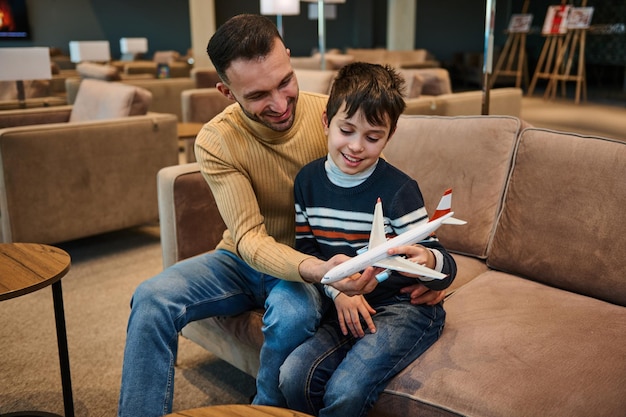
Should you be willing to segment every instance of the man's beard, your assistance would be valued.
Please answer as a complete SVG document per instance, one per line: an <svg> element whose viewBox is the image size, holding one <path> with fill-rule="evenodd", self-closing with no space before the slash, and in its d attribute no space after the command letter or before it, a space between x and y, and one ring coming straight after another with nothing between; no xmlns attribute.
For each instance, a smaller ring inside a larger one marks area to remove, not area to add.
<svg viewBox="0 0 626 417"><path fill-rule="evenodd" d="M297 99L292 99L293 106L290 118L280 123L273 123L268 121L249 112L239 103L240 107L245 115L250 119L261 124L266 127L272 130L279 132L283 132L289 130L292 126L295 120L296 111L296 107Z"/></svg>

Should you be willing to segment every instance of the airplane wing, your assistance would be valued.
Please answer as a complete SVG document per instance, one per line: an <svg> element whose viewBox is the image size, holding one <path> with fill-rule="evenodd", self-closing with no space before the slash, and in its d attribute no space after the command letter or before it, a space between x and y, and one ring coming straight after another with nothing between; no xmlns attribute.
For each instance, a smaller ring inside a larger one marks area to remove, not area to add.
<svg viewBox="0 0 626 417"><path fill-rule="evenodd" d="M443 279L447 277L447 275L401 257L397 256L391 256L375 263L375 266L421 276L425 278L425 280L439 279Z"/></svg>

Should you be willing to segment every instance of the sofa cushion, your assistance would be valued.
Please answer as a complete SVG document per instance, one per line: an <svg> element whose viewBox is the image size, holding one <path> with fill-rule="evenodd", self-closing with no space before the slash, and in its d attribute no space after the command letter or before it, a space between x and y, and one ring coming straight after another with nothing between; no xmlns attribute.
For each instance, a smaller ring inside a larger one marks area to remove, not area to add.
<svg viewBox="0 0 626 417"><path fill-rule="evenodd" d="M447 249L479 258L486 257L488 243L495 227L496 220L501 204L501 200L521 124L518 118L499 116L466 116L462 117L408 116L402 115L399 120L397 129L384 151L385 158L417 180L424 197L428 212L432 214L443 192L448 188L453 188L452 205L456 217L468 221L467 225L451 227L444 226L437 230L437 234Z"/></svg>
<svg viewBox="0 0 626 417"><path fill-rule="evenodd" d="M624 213L626 190L626 142L532 128L522 131L513 171L507 186L501 217L487 262L491 267L561 288L626 306L626 232L626 217Z"/></svg>
<svg viewBox="0 0 626 417"><path fill-rule="evenodd" d="M297 78L300 91L305 91L323 94L329 94L332 83L336 75L336 71L327 70L321 71L323 70L294 69Z"/></svg>
<svg viewBox="0 0 626 417"><path fill-rule="evenodd" d="M145 115L152 98L152 94L147 90L141 88L120 83L110 82L91 79L86 79L81 82L73 107L70 117L70 122L76 122L94 120L101 120L128 116L141 115Z"/></svg>
<svg viewBox="0 0 626 417"><path fill-rule="evenodd" d="M626 379L626 347L623 330L626 326L626 309L603 301L560 290L502 272L489 271L459 289L445 301L447 316L445 329L437 342L389 383L370 415L421 416L499 416L516 417L539 416L564 417L581 416L623 416L626 405L622 382Z"/></svg>
<svg viewBox="0 0 626 417"><path fill-rule="evenodd" d="M99 64L87 62L84 62L76 65L76 70L81 77L81 78L85 78L102 80L109 81L116 81L121 79L119 71L115 66L109 65Z"/></svg>

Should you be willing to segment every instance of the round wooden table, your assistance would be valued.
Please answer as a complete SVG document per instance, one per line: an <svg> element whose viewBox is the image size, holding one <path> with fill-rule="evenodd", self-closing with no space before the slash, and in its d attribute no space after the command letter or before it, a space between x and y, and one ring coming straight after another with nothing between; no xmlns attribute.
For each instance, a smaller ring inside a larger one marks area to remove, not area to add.
<svg viewBox="0 0 626 417"><path fill-rule="evenodd" d="M62 383L65 417L74 417L74 412L67 341L61 283L61 279L70 269L71 259L68 253L58 248L42 244L26 243L0 243L0 301L16 298L36 291L51 285L52 289L56 328ZM37 412L17 412L3 415L7 416L15 416L38 415L49 416L54 414Z"/></svg>
<svg viewBox="0 0 626 417"><path fill-rule="evenodd" d="M308 414L286 409L274 407L236 404L231 405L222 405L199 408L182 411L170 414L164 417L313 417Z"/></svg>

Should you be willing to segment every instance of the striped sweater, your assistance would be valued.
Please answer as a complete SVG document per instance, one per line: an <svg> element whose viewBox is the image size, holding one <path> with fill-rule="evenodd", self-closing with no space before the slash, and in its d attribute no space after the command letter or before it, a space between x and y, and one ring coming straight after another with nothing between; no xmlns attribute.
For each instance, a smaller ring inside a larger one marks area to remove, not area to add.
<svg viewBox="0 0 626 417"><path fill-rule="evenodd" d="M429 221L419 186L414 180L381 158L374 171L369 178L359 185L351 188L346 188L335 185L329 180L324 167L326 156L304 167L296 178L294 186L296 209L296 249L325 260L337 254L355 256L357 250L368 244L375 204L378 198L382 200L386 234L390 238ZM443 263L442 271L450 276L444 280L424 281L425 285L432 289L443 289L450 285L456 273L456 263L434 236L423 245L437 250L443 255ZM415 283L415 279L393 273L390 278L382 283L370 294L365 297L372 302L393 296L401 288Z"/></svg>
<svg viewBox="0 0 626 417"><path fill-rule="evenodd" d="M296 251L293 247L295 240L293 181L297 173L303 166L327 153L326 139L321 121L321 116L325 108L327 96L312 93L300 92L293 126L288 132L276 132L246 117L238 104L233 104L205 125L196 138L195 153L203 175L212 190L221 215L228 229L218 247L235 253L256 270L279 278L302 282L298 269L299 263L311 256ZM215 219L204 219L209 222Z"/></svg>

